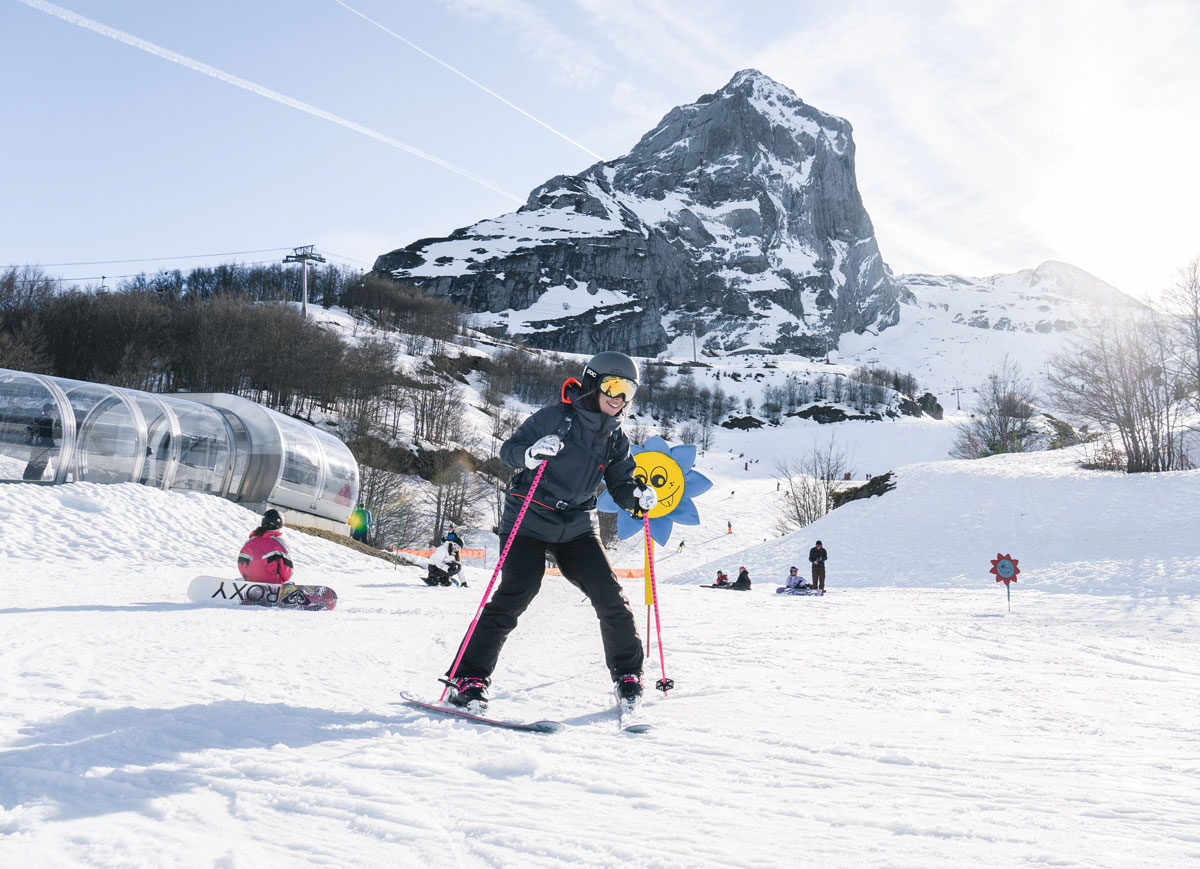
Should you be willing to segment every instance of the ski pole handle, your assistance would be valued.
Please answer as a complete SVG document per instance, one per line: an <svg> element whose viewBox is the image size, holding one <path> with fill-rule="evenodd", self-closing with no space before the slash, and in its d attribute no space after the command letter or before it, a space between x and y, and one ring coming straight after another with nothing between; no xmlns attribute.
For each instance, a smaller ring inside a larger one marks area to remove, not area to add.
<svg viewBox="0 0 1200 869"><path fill-rule="evenodd" d="M452 681L475 629L482 611L485 606L518 530L549 460L542 460L535 475L495 567L493 574L462 643L446 681ZM448 683L443 689L439 701L444 700L449 687Z"/></svg>

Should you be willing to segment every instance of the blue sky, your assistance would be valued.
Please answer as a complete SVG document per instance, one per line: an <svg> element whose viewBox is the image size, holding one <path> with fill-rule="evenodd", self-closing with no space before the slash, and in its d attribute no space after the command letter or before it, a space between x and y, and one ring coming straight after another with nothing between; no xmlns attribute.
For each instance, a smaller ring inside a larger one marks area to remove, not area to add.
<svg viewBox="0 0 1200 869"><path fill-rule="evenodd" d="M91 277L225 261L272 261L297 244L314 244L333 261L360 268L388 250L514 209L542 180L622 155L672 107L719 88L740 68L760 68L818 108L849 120L855 128L859 184L885 259L894 270L985 275L1063 259L1143 298L1160 290L1200 249L1200 51L1200 5L1190 0L1044 0L1040 3L852 0L833 2L550 0L334 0L174 3L145 0L0 0L0 106L6 129L0 140L6 205L0 213L0 264L40 263L57 276Z"/></svg>

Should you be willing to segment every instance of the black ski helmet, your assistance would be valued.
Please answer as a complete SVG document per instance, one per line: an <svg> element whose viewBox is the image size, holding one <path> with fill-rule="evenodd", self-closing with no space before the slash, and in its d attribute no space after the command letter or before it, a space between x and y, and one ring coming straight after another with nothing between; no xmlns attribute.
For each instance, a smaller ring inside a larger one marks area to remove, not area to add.
<svg viewBox="0 0 1200 869"><path fill-rule="evenodd" d="M272 508L264 512L261 522L261 527L268 530L276 530L281 529L284 525L284 521L282 516L276 509Z"/></svg>
<svg viewBox="0 0 1200 869"><path fill-rule="evenodd" d="M639 370L633 359L623 353L615 351L604 351L593 356L586 364L583 370L581 381L582 390L585 394L595 392L598 388L599 380L606 375L614 375L639 383Z"/></svg>

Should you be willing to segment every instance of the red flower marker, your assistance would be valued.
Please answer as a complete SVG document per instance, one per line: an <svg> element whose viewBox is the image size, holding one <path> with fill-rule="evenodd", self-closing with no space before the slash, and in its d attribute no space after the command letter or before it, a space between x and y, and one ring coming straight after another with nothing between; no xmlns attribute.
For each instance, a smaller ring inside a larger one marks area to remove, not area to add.
<svg viewBox="0 0 1200 869"><path fill-rule="evenodd" d="M998 553L995 560L991 561L992 566L989 572L996 575L996 582L1004 582L1007 586L1010 582L1014 582L1018 581L1016 577L1020 572L1017 559L1012 558L1010 555L1003 555Z"/></svg>
<svg viewBox="0 0 1200 869"><path fill-rule="evenodd" d="M996 576L996 582L1004 582L1008 601L1008 608L1011 613L1011 596L1010 583L1018 581L1017 576L1020 572L1017 559L1012 558L1011 555L997 553L996 559L991 561L992 566L989 572Z"/></svg>

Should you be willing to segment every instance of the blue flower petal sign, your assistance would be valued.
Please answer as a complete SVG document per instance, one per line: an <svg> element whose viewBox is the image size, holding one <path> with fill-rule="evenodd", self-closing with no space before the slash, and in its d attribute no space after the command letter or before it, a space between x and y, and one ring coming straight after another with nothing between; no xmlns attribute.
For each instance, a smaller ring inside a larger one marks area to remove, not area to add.
<svg viewBox="0 0 1200 869"><path fill-rule="evenodd" d="M710 489L713 482L693 469L698 449L693 445L670 446L666 440L657 435L649 438L643 446L630 446L637 465L634 475L639 484L653 488L658 496L658 505L647 513L652 538L662 546L667 543L675 522L690 525L699 524L699 513L692 499ZM617 505L609 493L605 492L597 500L597 509L604 512L616 512L618 538L625 539L641 531L643 524Z"/></svg>

